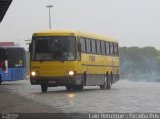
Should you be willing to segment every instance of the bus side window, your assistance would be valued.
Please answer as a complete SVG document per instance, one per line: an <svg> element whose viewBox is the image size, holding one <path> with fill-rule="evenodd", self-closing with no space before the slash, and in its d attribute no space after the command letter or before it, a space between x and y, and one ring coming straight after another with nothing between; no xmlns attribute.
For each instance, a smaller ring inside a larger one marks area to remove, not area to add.
<svg viewBox="0 0 160 119"><path fill-rule="evenodd" d="M110 43L110 47L111 55L112 55L116 54L114 52L114 43Z"/></svg>
<svg viewBox="0 0 160 119"><path fill-rule="evenodd" d="M119 56L119 46L117 42L117 56Z"/></svg>
<svg viewBox="0 0 160 119"><path fill-rule="evenodd" d="M105 45L105 42L103 41L101 41L101 49L103 56L106 52Z"/></svg>
<svg viewBox="0 0 160 119"><path fill-rule="evenodd" d="M96 43L97 54L101 54L100 41L97 40Z"/></svg>
<svg viewBox="0 0 160 119"><path fill-rule="evenodd" d="M78 44L78 52L80 52L81 54L82 50L81 43L79 41Z"/></svg>
<svg viewBox="0 0 160 119"><path fill-rule="evenodd" d="M97 53L96 52L96 44L95 40L92 39L91 42L91 47L92 45L91 49L93 54Z"/></svg>
<svg viewBox="0 0 160 119"><path fill-rule="evenodd" d="M118 44L116 43L114 43L114 45L115 55L118 56L119 54L118 48Z"/></svg>
<svg viewBox="0 0 160 119"><path fill-rule="evenodd" d="M85 38L80 38L81 50L82 52L86 52L86 47Z"/></svg>
<svg viewBox="0 0 160 119"><path fill-rule="evenodd" d="M86 46L87 53L91 53L91 46L90 39L86 39L86 44L87 48Z"/></svg>
<svg viewBox="0 0 160 119"><path fill-rule="evenodd" d="M106 55L110 55L110 47L109 42L105 42L106 50Z"/></svg>

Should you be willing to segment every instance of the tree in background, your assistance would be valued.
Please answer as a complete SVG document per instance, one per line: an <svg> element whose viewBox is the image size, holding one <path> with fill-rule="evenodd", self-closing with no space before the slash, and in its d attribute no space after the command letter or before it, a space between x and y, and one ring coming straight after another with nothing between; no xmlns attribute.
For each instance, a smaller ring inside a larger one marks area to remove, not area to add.
<svg viewBox="0 0 160 119"><path fill-rule="evenodd" d="M146 47L142 48L134 47L126 48L128 47L123 47L121 48L120 49L121 68L121 77L137 81L138 80L156 81L160 81L160 77L159 73L160 69L160 51L157 50L153 47Z"/></svg>

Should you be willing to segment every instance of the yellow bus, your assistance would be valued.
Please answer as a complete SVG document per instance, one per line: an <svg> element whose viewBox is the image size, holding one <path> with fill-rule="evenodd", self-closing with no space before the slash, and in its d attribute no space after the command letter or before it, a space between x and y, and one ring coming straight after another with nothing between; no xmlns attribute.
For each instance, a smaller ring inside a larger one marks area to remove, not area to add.
<svg viewBox="0 0 160 119"><path fill-rule="evenodd" d="M32 85L41 85L42 92L47 92L48 87L65 86L67 90L82 90L84 86L100 86L101 89L110 89L112 84L119 80L120 68L119 53L118 46L118 42L113 38L108 37L101 35L90 33L73 30L49 30L51 31L38 32L33 34L32 41L29 47L30 55L30 81Z"/></svg>

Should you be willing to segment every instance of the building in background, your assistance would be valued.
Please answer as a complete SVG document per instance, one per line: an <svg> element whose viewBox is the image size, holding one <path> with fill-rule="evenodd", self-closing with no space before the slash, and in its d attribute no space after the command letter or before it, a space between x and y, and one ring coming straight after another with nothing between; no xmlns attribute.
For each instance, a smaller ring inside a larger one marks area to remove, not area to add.
<svg viewBox="0 0 160 119"><path fill-rule="evenodd" d="M0 46L2 47L3 46L20 46L20 44L19 43L11 42L0 42Z"/></svg>
<svg viewBox="0 0 160 119"><path fill-rule="evenodd" d="M15 43L13 42L0 42L0 46L15 46Z"/></svg>

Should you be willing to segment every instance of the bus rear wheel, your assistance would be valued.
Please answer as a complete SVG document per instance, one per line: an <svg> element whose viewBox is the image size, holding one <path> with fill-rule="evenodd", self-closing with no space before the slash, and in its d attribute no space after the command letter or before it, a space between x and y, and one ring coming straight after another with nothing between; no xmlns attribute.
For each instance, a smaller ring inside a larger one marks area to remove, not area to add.
<svg viewBox="0 0 160 119"><path fill-rule="evenodd" d="M112 76L113 78L112 74L112 72L107 80L107 86L106 87L107 89L111 89L112 83Z"/></svg>
<svg viewBox="0 0 160 119"><path fill-rule="evenodd" d="M104 90L105 89L107 88L107 77L109 76L105 76L104 82L103 85L100 85L100 89Z"/></svg>
<svg viewBox="0 0 160 119"><path fill-rule="evenodd" d="M49 87L45 84L41 84L41 89L42 93L47 92L48 88Z"/></svg>

